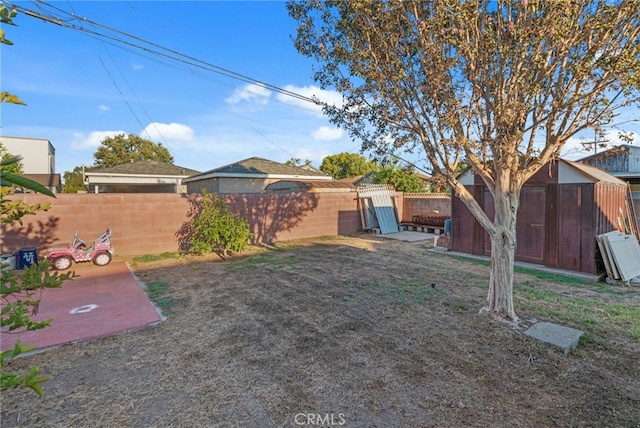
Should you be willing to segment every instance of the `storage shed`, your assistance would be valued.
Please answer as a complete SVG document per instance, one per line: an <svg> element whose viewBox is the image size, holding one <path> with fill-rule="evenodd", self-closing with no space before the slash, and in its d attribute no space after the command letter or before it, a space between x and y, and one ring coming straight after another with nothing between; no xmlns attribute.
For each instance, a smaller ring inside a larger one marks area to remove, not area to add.
<svg viewBox="0 0 640 428"><path fill-rule="evenodd" d="M596 236L617 229L619 213L626 211L627 183L597 168L583 164L560 159L546 165L526 182L522 190L517 221L517 235L516 260L540 264L548 267L570 270L592 274L604 273L597 245ZM476 255L490 256L491 245L489 236L459 198L453 197L451 210L452 232L451 250ZM460 179L489 216L493 217L494 209L492 196L479 176L467 171Z"/></svg>

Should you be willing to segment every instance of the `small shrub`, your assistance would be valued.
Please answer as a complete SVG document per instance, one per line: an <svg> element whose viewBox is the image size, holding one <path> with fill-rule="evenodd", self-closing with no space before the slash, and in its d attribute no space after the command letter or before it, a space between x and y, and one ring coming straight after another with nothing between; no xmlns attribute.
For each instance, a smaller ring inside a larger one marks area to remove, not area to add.
<svg viewBox="0 0 640 428"><path fill-rule="evenodd" d="M222 199L203 188L202 192L203 196L201 209L195 213L189 223L190 236L188 252L196 254L201 254L213 252L224 258L225 255L231 255L235 252L239 252L245 249L253 235L250 231L246 219L234 216Z"/></svg>

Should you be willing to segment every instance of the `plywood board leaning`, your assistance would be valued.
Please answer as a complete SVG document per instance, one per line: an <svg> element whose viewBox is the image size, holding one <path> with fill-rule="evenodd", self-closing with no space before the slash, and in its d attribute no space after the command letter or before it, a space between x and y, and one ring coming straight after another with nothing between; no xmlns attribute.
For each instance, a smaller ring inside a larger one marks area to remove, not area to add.
<svg viewBox="0 0 640 428"><path fill-rule="evenodd" d="M605 268L608 277L612 279L619 279L615 263L611 258L607 244L606 239L601 235L596 237L597 241Z"/></svg>
<svg viewBox="0 0 640 428"><path fill-rule="evenodd" d="M623 234L619 232L609 232L604 235L611 251L612 258L620 274L620 278L624 281L628 281L640 275L640 245L637 239L634 235Z"/></svg>

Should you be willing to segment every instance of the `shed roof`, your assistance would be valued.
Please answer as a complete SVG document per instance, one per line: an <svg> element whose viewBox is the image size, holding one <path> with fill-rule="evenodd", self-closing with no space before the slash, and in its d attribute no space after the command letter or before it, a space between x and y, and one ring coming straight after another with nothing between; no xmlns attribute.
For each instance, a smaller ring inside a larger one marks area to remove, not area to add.
<svg viewBox="0 0 640 428"><path fill-rule="evenodd" d="M299 178L303 178L321 180L332 180L332 177L320 171L306 168L287 165L257 157L249 158L192 176L185 180L185 182L191 182L216 177L266 177Z"/></svg>

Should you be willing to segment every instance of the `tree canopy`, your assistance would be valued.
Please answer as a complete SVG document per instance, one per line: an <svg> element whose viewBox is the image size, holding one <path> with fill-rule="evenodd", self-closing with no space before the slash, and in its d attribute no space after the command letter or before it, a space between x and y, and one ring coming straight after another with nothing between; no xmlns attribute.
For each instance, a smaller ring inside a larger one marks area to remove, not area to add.
<svg viewBox="0 0 640 428"><path fill-rule="evenodd" d="M160 143L156 143L133 134L119 134L115 136L105 138L94 154L94 167L99 168L109 167L142 160L151 160L171 164L175 161L174 160L168 149Z"/></svg>
<svg viewBox="0 0 640 428"><path fill-rule="evenodd" d="M516 219L522 185L546 163L557 158L568 139L583 131L610 125L618 111L640 100L640 10L637 0L545 1L510 0L480 1L436 0L416 2L394 1L351 1L329 2L313 0L288 4L290 15L299 23L295 45L299 52L318 61L314 77L323 89L335 89L344 96L344 104L323 108L333 123L347 130L354 139L361 139L364 150L372 150L383 156L394 151L423 151L435 174L442 175L490 236L492 245L492 271L485 309L493 315L518 320L512 301L513 270L516 241ZM480 176L493 197L495 216L490 219L469 191L456 179L456 171L462 159Z"/></svg>
<svg viewBox="0 0 640 428"><path fill-rule="evenodd" d="M82 191L86 189L84 181L83 167L78 166L73 169L73 171L65 171L63 175L63 191L66 193L77 193L78 191Z"/></svg>
<svg viewBox="0 0 640 428"><path fill-rule="evenodd" d="M331 155L324 157L320 166L320 170L330 175L338 180L367 174L378 169L376 162L368 161L364 156L357 154L344 152L335 155Z"/></svg>
<svg viewBox="0 0 640 428"><path fill-rule="evenodd" d="M424 192L427 190L424 182L415 172L412 167L403 167L391 164L383 167L378 171L376 171L373 178L373 182L379 184L388 184L393 186L397 191L406 192Z"/></svg>

